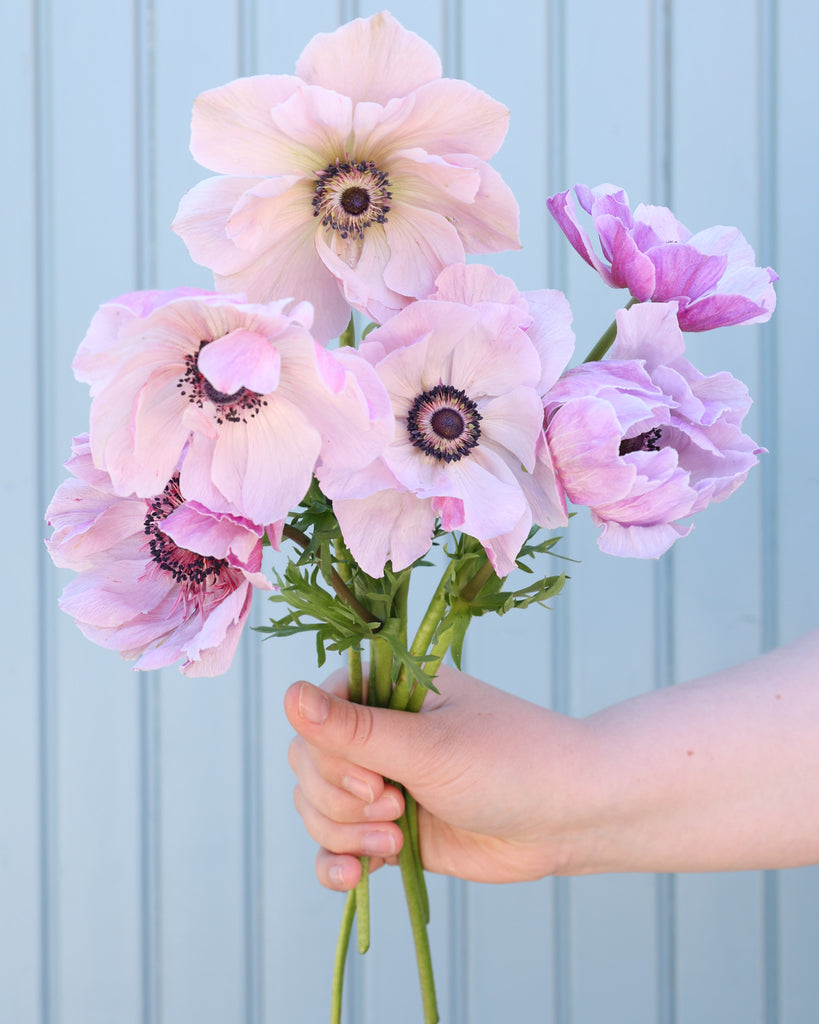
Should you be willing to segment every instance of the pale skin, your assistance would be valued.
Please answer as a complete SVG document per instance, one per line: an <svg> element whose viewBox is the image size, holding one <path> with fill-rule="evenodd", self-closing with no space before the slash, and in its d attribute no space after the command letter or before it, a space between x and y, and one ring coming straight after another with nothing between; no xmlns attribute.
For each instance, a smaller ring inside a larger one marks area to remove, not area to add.
<svg viewBox="0 0 819 1024"><path fill-rule="evenodd" d="M304 682L292 684L285 697L285 711L298 736L290 743L289 760L298 780L294 801L310 835L320 844L315 867L319 882L335 891L352 889L360 877L359 855L370 854L372 867L394 860L403 840L396 820L404 808L400 790L384 781L384 775L402 783L418 802L421 855L426 870L483 882L526 881L546 876L615 872L714 871L787 867L819 863L819 633L818 629L788 646L704 678L631 698L581 720L557 714L452 669L442 668L436 681L442 696L430 694L419 715L364 707L345 701L346 675L337 672L321 689Z"/></svg>

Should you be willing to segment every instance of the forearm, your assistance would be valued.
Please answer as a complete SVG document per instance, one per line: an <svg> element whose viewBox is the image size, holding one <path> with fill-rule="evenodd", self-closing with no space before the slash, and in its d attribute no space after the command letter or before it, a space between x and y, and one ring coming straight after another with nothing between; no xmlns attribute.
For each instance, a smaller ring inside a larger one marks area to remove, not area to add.
<svg viewBox="0 0 819 1024"><path fill-rule="evenodd" d="M584 721L585 770L578 782L580 793L568 856L567 872L724 870L791 866L819 862L819 634L818 630L794 644L739 666L694 682L652 692L601 711Z"/></svg>

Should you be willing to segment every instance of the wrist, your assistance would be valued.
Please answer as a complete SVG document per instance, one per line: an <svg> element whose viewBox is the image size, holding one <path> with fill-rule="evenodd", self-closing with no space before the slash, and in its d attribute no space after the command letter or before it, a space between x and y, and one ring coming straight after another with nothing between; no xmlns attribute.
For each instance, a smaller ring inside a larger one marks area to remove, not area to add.
<svg viewBox="0 0 819 1024"><path fill-rule="evenodd" d="M590 874L606 870L604 849L607 843L605 782L606 766L603 762L598 732L588 721L545 711L545 731L537 746L540 754L539 762L530 776L536 782L534 797L538 808L534 813L536 843L540 856L540 876L568 876Z"/></svg>

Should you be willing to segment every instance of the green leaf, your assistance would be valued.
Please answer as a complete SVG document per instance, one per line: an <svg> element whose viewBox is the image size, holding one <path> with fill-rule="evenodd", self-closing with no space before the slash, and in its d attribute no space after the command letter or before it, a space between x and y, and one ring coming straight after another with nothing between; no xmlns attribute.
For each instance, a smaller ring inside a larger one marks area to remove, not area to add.
<svg viewBox="0 0 819 1024"><path fill-rule="evenodd" d="M440 639L448 638L449 649L456 667L461 670L463 645L467 630L473 616L471 611L457 613L453 611L446 619L440 632Z"/></svg>
<svg viewBox="0 0 819 1024"><path fill-rule="evenodd" d="M557 576L544 577L525 587L512 591L499 591L492 593L481 593L470 605L473 614L477 616L489 611L502 615L514 608L526 608L533 604L543 604L561 591L567 578L564 573Z"/></svg>
<svg viewBox="0 0 819 1024"><path fill-rule="evenodd" d="M344 331L339 337L339 347L355 347L355 328L353 315L351 314L348 324Z"/></svg>
<svg viewBox="0 0 819 1024"><path fill-rule="evenodd" d="M321 586L318 566L308 569L292 562L286 566L283 577L276 571L275 576L279 590L270 595L270 602L288 604L288 612L279 619L271 619L269 625L257 627L257 631L273 636L287 636L302 632L315 631L319 665L323 665L327 650L341 651L360 644L362 640L372 638L380 627L380 621L365 623L351 607Z"/></svg>

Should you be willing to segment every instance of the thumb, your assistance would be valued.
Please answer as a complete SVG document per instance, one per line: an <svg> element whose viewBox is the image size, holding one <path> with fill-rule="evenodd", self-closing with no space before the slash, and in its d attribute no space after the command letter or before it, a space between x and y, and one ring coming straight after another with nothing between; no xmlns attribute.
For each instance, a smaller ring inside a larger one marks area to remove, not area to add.
<svg viewBox="0 0 819 1024"><path fill-rule="evenodd" d="M284 697L285 711L290 724L308 743L322 751L351 762L400 782L411 784L418 764L423 762L423 751L429 744L429 716L357 704L337 697L303 680L290 686Z"/></svg>

